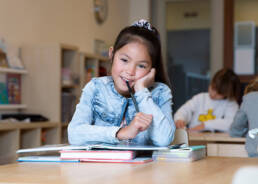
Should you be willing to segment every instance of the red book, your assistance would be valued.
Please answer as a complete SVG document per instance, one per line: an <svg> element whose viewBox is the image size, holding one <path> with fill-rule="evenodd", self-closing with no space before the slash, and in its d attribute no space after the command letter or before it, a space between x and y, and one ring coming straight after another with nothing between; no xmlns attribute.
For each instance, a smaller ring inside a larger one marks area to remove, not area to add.
<svg viewBox="0 0 258 184"><path fill-rule="evenodd" d="M153 159L149 157L136 157L136 158L129 160L105 160L89 159L80 159L80 162L84 162L97 163L121 163L136 164L141 164L151 162L153 161Z"/></svg>
<svg viewBox="0 0 258 184"><path fill-rule="evenodd" d="M62 150L64 151L60 151L60 158L64 160L67 159L88 159L101 160L133 160L131 159L135 158L136 152L134 151L130 151L112 150Z"/></svg>

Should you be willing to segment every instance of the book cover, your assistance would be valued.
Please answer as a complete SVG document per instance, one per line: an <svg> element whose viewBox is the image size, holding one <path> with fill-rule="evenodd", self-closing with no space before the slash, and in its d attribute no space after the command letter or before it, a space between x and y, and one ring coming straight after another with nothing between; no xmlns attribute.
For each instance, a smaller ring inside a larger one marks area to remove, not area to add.
<svg viewBox="0 0 258 184"><path fill-rule="evenodd" d="M6 75L4 74L0 74L0 104L7 104L9 103L8 100L7 83L6 85Z"/></svg>
<svg viewBox="0 0 258 184"><path fill-rule="evenodd" d="M153 160L164 161L193 161L201 159L205 157L206 157L206 147L203 145L200 145L196 146L191 146L183 148L176 149L172 149L165 151L154 151L152 155Z"/></svg>
<svg viewBox="0 0 258 184"><path fill-rule="evenodd" d="M127 151L109 150L62 150L64 151L60 151L60 158L64 160L69 159L88 159L105 160L130 160L134 158L135 158L136 152L134 151Z"/></svg>
<svg viewBox="0 0 258 184"><path fill-rule="evenodd" d="M19 74L8 73L7 76L7 86L8 96L8 100L10 104L21 104L21 75Z"/></svg>
<svg viewBox="0 0 258 184"><path fill-rule="evenodd" d="M151 162L153 161L151 157L136 157L136 158L129 160L105 160L89 159L80 159L80 162L98 163L120 163L135 164L141 164Z"/></svg>
<svg viewBox="0 0 258 184"><path fill-rule="evenodd" d="M79 162L79 160L77 159L63 160L59 158L61 157L57 156L52 156L46 155L44 156L30 156L18 157L17 161L20 162Z"/></svg>

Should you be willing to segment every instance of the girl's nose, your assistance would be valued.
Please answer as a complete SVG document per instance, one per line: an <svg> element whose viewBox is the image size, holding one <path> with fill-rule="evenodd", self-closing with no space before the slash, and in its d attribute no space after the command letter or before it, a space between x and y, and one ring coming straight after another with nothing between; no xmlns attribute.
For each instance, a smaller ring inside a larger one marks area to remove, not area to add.
<svg viewBox="0 0 258 184"><path fill-rule="evenodd" d="M135 74L136 67L133 65L128 65L127 69L126 70L127 74L131 76L134 76Z"/></svg>

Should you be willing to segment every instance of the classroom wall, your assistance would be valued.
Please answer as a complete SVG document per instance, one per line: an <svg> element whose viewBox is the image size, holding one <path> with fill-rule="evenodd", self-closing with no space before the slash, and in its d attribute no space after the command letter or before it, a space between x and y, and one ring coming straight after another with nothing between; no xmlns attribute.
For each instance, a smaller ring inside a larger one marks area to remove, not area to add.
<svg viewBox="0 0 258 184"><path fill-rule="evenodd" d="M93 12L93 0L0 0L0 38L4 37L7 41L18 44L27 43L50 42L57 42L71 44L78 46L82 51L93 52L94 50L94 40L95 38L103 40L109 44L113 44L113 42L120 29L127 25L128 25L130 4L130 0L109 0L108 15L107 20L102 25L98 25L95 20Z"/></svg>
<svg viewBox="0 0 258 184"><path fill-rule="evenodd" d="M166 4L167 20L166 25L166 29L169 31L174 30L205 29L210 28L210 23L211 16L210 14L211 10L210 5L210 1L208 0L200 0L196 1L181 1L169 2ZM196 14L196 16L192 16L190 15Z"/></svg>
<svg viewBox="0 0 258 184"><path fill-rule="evenodd" d="M235 0L234 13L234 18L235 22L240 21L250 21L250 20L254 21L256 26L258 26L258 10L257 12L258 6L258 1L256 0Z"/></svg>

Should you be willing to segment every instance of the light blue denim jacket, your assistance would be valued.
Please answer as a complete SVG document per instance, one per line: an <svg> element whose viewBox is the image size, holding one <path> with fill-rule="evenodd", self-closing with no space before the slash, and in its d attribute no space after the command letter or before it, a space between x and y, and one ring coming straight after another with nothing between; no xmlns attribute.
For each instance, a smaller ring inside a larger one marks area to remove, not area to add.
<svg viewBox="0 0 258 184"><path fill-rule="evenodd" d="M70 144L78 145L82 145L92 141L115 144L121 142L116 138L116 134L121 127L120 126L124 116L128 125L131 122L135 116L136 112L132 99L124 97L116 91L113 80L111 76L106 77L94 78L84 87L79 104L76 106L76 110L68 127L68 138ZM139 107L140 112L153 115L153 120L151 126L146 130L140 133L133 139L131 141L137 144L150 144L158 146L166 146L170 144L174 137L175 126L173 122L171 104L172 106L172 98L171 91L165 84L156 82L153 87L151 87L150 91L146 88L134 94Z"/></svg>

